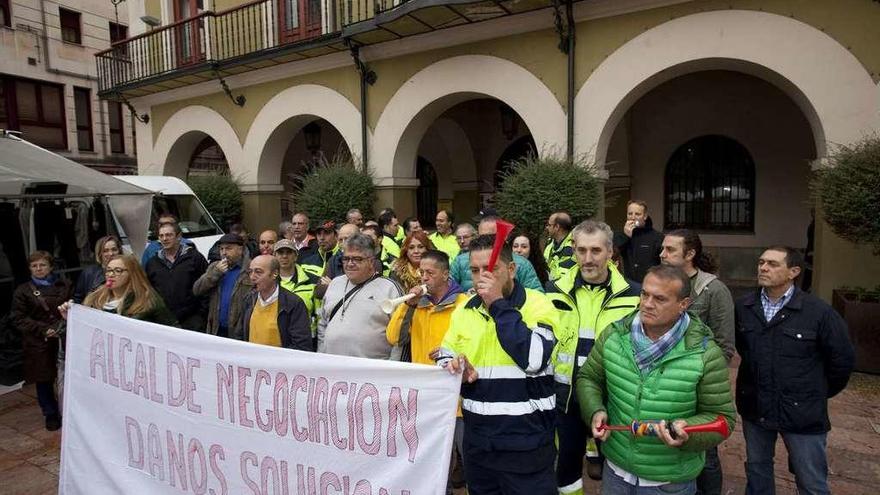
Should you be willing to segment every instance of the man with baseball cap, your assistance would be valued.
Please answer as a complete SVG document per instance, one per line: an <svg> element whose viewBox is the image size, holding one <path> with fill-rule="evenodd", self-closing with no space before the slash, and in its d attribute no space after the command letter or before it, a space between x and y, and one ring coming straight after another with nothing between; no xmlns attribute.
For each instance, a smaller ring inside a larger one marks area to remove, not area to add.
<svg viewBox="0 0 880 495"><path fill-rule="evenodd" d="M335 222L329 220L324 222L315 229L315 233L317 240L317 250L314 254L303 259L301 263L305 268L309 272L320 277L324 272L328 261L339 249L337 243L337 234Z"/></svg>
<svg viewBox="0 0 880 495"><path fill-rule="evenodd" d="M274 255L279 263L279 282L281 287L295 294L301 298L305 304L311 318L314 314L314 294L315 286L318 281L318 277L308 272L296 262L298 253L293 242L287 239L281 239L274 244Z"/></svg>

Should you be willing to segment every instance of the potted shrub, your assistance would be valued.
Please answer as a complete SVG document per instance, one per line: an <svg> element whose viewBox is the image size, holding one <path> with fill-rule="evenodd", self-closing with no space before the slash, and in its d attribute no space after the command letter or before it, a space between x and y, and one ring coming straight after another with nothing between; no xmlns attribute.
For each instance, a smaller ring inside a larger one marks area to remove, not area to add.
<svg viewBox="0 0 880 495"><path fill-rule="evenodd" d="M601 191L595 168L585 157L581 156L570 162L556 153L541 157L530 155L516 161L507 173L495 198L495 205L500 215L512 222L532 238L543 238L546 221L553 212L561 210L567 211L575 224L596 214L600 205Z"/></svg>
<svg viewBox="0 0 880 495"><path fill-rule="evenodd" d="M225 230L232 223L241 222L243 206L242 195L236 179L227 172L211 175L203 175L190 177L187 182L191 188L217 223Z"/></svg>
<svg viewBox="0 0 880 495"><path fill-rule="evenodd" d="M338 155L332 161L313 168L302 177L293 194L293 201L296 209L307 212L313 223L312 227L323 221L332 220L338 224L345 223L347 210L357 207L365 217L370 217L377 199L375 186L371 174L350 158Z"/></svg>
<svg viewBox="0 0 880 495"><path fill-rule="evenodd" d="M875 255L880 256L880 217L877 213L877 207L880 203L880 136L867 137L853 145L840 147L829 157L830 166L817 172L812 183L813 194L820 206L824 218L835 234L854 243L871 245ZM850 337L856 350L857 360L856 370L880 374L880 296L880 290L872 290L841 288L833 291L833 305L846 321L849 327Z"/></svg>
<svg viewBox="0 0 880 495"><path fill-rule="evenodd" d="M867 373L880 374L880 321L878 317L880 313L880 286L871 291L863 288L854 288L842 287L833 291L832 302L833 307L840 313L848 325L850 338L855 349L856 357L856 370Z"/></svg>

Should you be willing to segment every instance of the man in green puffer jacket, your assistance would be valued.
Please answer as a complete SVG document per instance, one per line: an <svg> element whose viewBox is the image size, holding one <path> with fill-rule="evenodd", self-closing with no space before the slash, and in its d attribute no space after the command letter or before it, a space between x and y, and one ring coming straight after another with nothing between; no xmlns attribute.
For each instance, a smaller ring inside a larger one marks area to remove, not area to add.
<svg viewBox="0 0 880 495"><path fill-rule="evenodd" d="M687 315L691 281L681 269L663 265L650 268L643 282L639 310L605 329L578 374L576 388L584 421L590 424L595 437L603 441L602 451L606 458L603 480L603 494L643 494L666 493L693 494L696 490L695 480L703 468L706 451L725 439L717 433L697 433L689 435L681 429L685 426L710 422L721 414L731 431L735 423L735 413L731 397L729 377L723 352L713 341L711 331L700 321ZM658 437L637 437L628 432L602 430L601 424L628 425L634 420L661 420Z"/></svg>

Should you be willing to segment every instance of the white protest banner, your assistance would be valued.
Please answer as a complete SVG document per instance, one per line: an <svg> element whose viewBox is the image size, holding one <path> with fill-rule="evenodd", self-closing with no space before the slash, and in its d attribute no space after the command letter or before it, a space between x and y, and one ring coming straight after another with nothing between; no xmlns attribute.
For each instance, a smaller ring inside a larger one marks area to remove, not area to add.
<svg viewBox="0 0 880 495"><path fill-rule="evenodd" d="M445 492L460 379L437 367L309 353L246 343L143 322L75 305L69 313L66 354L62 447L59 494L133 494L380 495L439 495Z"/></svg>

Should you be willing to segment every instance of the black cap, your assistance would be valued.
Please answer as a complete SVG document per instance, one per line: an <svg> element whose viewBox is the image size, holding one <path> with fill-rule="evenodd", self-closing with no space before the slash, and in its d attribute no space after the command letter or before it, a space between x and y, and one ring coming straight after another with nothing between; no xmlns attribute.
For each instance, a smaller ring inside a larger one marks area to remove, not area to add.
<svg viewBox="0 0 880 495"><path fill-rule="evenodd" d="M488 217L500 217L496 209L492 207L487 207L480 210L477 216L473 217L473 221L478 224L483 218Z"/></svg>
<svg viewBox="0 0 880 495"><path fill-rule="evenodd" d="M218 241L218 245L225 244L234 244L243 246L244 242L241 236L236 234L228 233L222 236Z"/></svg>

